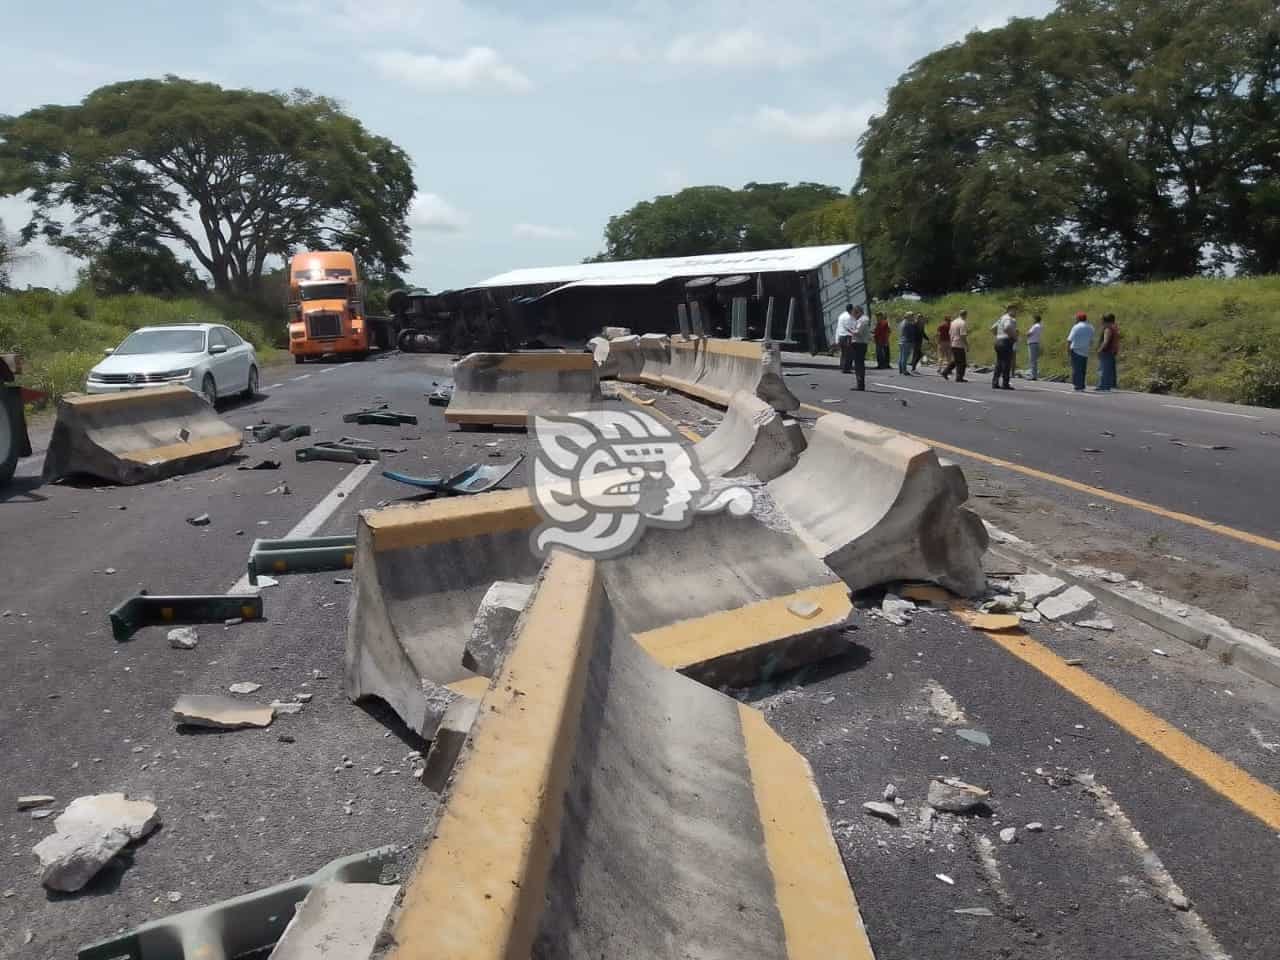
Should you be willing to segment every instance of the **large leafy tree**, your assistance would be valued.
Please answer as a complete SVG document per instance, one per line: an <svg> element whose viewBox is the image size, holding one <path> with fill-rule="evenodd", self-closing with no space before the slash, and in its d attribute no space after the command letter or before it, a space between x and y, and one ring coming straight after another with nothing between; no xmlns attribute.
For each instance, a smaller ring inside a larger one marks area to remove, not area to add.
<svg viewBox="0 0 1280 960"><path fill-rule="evenodd" d="M894 85L885 114L873 120L863 141L857 194L874 275L889 288L928 294L977 286L1054 285L1094 278L1146 279L1187 275L1231 261L1243 269L1266 270L1280 266L1280 67L1277 6L1270 0L1060 0L1057 10L1042 20L1015 20L999 30L976 33L919 61Z"/></svg>
<svg viewBox="0 0 1280 960"><path fill-rule="evenodd" d="M614 260L691 255L777 248L788 245L784 225L798 214L839 198L842 192L835 187L811 183L752 183L739 190L721 186L692 187L637 204L624 213L610 218L605 231L605 250L595 259Z"/></svg>
<svg viewBox="0 0 1280 960"><path fill-rule="evenodd" d="M137 80L101 87L74 106L43 106L17 117L0 118L0 194L26 193L34 206L34 216L23 232L24 241L38 235L80 256L94 257L115 244L143 250L164 242L184 250L211 275L215 290L249 292L258 285L268 258L307 248L358 249L373 273L404 268L409 236L406 218L415 188L409 159L393 142L370 133L332 100L301 91L284 94L229 89L170 76L160 80Z"/></svg>

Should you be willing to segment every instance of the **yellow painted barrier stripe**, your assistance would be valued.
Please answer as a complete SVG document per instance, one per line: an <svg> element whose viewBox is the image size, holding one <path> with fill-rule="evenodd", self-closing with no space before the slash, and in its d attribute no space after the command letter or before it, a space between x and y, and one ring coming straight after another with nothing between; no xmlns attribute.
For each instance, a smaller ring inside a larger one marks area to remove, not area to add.
<svg viewBox="0 0 1280 960"><path fill-rule="evenodd" d="M446 408L445 417L446 422L464 424L487 424L501 426L526 427L529 415L529 411L495 410L478 410L452 411Z"/></svg>
<svg viewBox="0 0 1280 960"><path fill-rule="evenodd" d="M1196 516L1164 508L1160 506L1023 465L925 437L906 434L916 440L942 450L992 465L1109 501L1267 549L1280 552L1280 541L1234 528ZM835 412L806 403L802 407L820 415Z"/></svg>
<svg viewBox="0 0 1280 960"><path fill-rule="evenodd" d="M762 356L762 341L748 341L706 338L682 339L674 336L671 341L671 347L676 350L693 351L702 350L706 353L728 356L744 357L759 362Z"/></svg>
<svg viewBox="0 0 1280 960"><path fill-rule="evenodd" d="M148 386L119 392L91 395L74 394L65 396L60 401L76 408L115 407L153 403L165 399L180 398L186 400L196 395L185 386ZM210 407L209 413L214 413Z"/></svg>
<svg viewBox="0 0 1280 960"><path fill-rule="evenodd" d="M636 634L633 639L662 666L678 670L741 651L765 646L801 634L838 626L844 623L852 612L847 588L842 582L804 589L785 596L760 601L733 610L721 611ZM791 611L789 605L807 602L817 603L819 610L808 620Z"/></svg>
<svg viewBox="0 0 1280 960"><path fill-rule="evenodd" d="M594 366L593 355L585 353L551 353L547 354L527 353L501 355L500 361L495 365L497 369L524 371L591 371ZM485 369L485 364L476 364L476 369Z"/></svg>
<svg viewBox="0 0 1280 960"><path fill-rule="evenodd" d="M128 461L149 464L167 461L219 451L231 451L241 447L243 440L238 433L218 435L191 441L130 451L119 454L120 458Z"/></svg>
<svg viewBox="0 0 1280 960"><path fill-rule="evenodd" d="M831 833L828 820L807 761L772 730L758 710L740 704L739 716L778 907L782 919L789 960L874 960L874 954L863 923L858 904Z"/></svg>
<svg viewBox="0 0 1280 960"><path fill-rule="evenodd" d="M474 676L447 684L448 689L472 699L481 699L491 684L490 678L483 676Z"/></svg>
<svg viewBox="0 0 1280 960"><path fill-rule="evenodd" d="M1257 818L1273 830L1280 831L1280 794L1245 771L1184 734L1169 722L1155 715L1080 668L1071 666L1053 652L1024 633L1006 632L984 632L986 636L1008 652L1029 665L1127 732L1240 808Z"/></svg>
<svg viewBox="0 0 1280 960"><path fill-rule="evenodd" d="M394 960L513 960L530 956L545 901L547 879L560 833L561 818L602 594L593 561L558 551L548 564L525 621L500 674L486 695L433 836L406 890L395 930Z"/></svg>
<svg viewBox="0 0 1280 960"><path fill-rule="evenodd" d="M618 394L635 405L643 407L660 419L670 424L672 428L688 439L695 443L703 439L701 435L689 428L680 425L668 414L660 409L654 404L648 404L642 403L639 397L631 391L623 387L617 387Z"/></svg>
<svg viewBox="0 0 1280 960"><path fill-rule="evenodd" d="M424 504L395 506L362 512L361 521L370 531L375 552L417 547L470 537L532 528L537 525L539 517L529 491L522 488L488 493L477 496L428 501Z"/></svg>

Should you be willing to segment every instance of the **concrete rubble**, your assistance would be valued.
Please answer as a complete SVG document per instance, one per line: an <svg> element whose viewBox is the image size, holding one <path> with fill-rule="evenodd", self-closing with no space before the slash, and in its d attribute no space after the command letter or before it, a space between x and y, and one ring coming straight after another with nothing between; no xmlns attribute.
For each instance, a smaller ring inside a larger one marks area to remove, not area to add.
<svg viewBox="0 0 1280 960"><path fill-rule="evenodd" d="M56 832L40 841L32 850L40 861L41 882L49 889L67 892L79 891L114 857L130 843L146 836L160 824L157 806L149 800L130 800L122 792L77 797L54 822Z"/></svg>
<svg viewBox="0 0 1280 960"><path fill-rule="evenodd" d="M904 599L892 593L887 593L884 597L879 612L880 616L887 621L897 626L904 626L910 623L917 606L912 602Z"/></svg>
<svg viewBox="0 0 1280 960"><path fill-rule="evenodd" d="M862 808L866 813L894 824L898 824L900 820L900 815L896 806L892 802L871 801L863 803Z"/></svg>
<svg viewBox="0 0 1280 960"><path fill-rule="evenodd" d="M937 811L955 813L965 813L985 804L991 796L989 791L953 778L930 780L926 802Z"/></svg>
<svg viewBox="0 0 1280 960"><path fill-rule="evenodd" d="M1017 830L1013 827L1001 829L999 835L1001 842L1005 844L1011 844L1017 841Z"/></svg>
<svg viewBox="0 0 1280 960"><path fill-rule="evenodd" d="M187 626L175 628L168 631L167 640L171 648L187 650L194 649L198 643L198 634L195 628Z"/></svg>
<svg viewBox="0 0 1280 960"><path fill-rule="evenodd" d="M1049 597L1037 604L1037 610L1047 619L1053 621L1064 620L1073 621L1078 618L1086 618L1096 610L1097 600L1094 595L1077 586L1072 586L1059 594Z"/></svg>
<svg viewBox="0 0 1280 960"><path fill-rule="evenodd" d="M371 956L399 892L399 886L374 883L350 883L334 882L315 887L296 909L296 913L270 955L269 960L320 960L326 958L352 960Z"/></svg>
<svg viewBox="0 0 1280 960"><path fill-rule="evenodd" d="M35 807L46 806L55 802L55 797L48 795L26 795L17 797L17 810L22 811L27 810Z"/></svg>
<svg viewBox="0 0 1280 960"><path fill-rule="evenodd" d="M1097 617L1089 619L1075 621L1074 625L1079 628L1107 632L1115 631L1115 625L1110 619L1101 617Z"/></svg>
<svg viewBox="0 0 1280 960"><path fill-rule="evenodd" d="M480 602L462 660L464 666L484 676L493 676L506 650L511 633L533 590L532 585L517 582L500 580L494 582Z"/></svg>
<svg viewBox="0 0 1280 960"><path fill-rule="evenodd" d="M275 717L272 707L250 704L220 695L189 695L181 695L173 706L173 716L176 724L226 730L269 726Z"/></svg>
<svg viewBox="0 0 1280 960"><path fill-rule="evenodd" d="M1064 590L1066 586L1066 582L1058 578L1036 573L1029 573L1015 576L1009 579L1009 585L1011 592L1016 593L1032 604L1036 604Z"/></svg>
<svg viewBox="0 0 1280 960"><path fill-rule="evenodd" d="M254 693L261 688L261 684L253 682L237 682L230 685L228 689L234 694L248 695Z"/></svg>
<svg viewBox="0 0 1280 960"><path fill-rule="evenodd" d="M459 698L449 705L443 714L425 761L425 767L420 778L424 785L435 792L442 793L445 787L478 714L480 700L468 698Z"/></svg>

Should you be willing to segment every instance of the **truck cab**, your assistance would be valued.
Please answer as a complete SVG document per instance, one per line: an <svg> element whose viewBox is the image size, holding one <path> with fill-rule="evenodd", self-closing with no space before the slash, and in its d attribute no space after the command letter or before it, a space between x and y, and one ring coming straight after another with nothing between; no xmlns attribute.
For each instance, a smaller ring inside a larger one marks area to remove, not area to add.
<svg viewBox="0 0 1280 960"><path fill-rule="evenodd" d="M300 364L306 359L328 356L347 356L361 359L367 355L373 345L370 329L364 313L363 287L354 255L345 251L302 252L290 260L288 318L290 352Z"/></svg>

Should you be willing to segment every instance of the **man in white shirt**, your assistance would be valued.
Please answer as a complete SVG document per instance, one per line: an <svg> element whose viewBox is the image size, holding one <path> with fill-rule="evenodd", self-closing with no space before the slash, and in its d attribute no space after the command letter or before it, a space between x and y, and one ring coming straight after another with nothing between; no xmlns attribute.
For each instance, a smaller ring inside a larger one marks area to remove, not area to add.
<svg viewBox="0 0 1280 960"><path fill-rule="evenodd" d="M865 391L865 385L866 357L872 334L871 316L864 313L861 307L854 307L853 312L853 321L851 329L851 347L854 372L856 376L856 390Z"/></svg>
<svg viewBox="0 0 1280 960"><path fill-rule="evenodd" d="M1074 389L1078 392L1085 391L1088 357L1094 334L1094 330L1088 322L1087 315L1082 312L1076 315L1076 322L1071 329L1067 339L1072 369L1072 378Z"/></svg>
<svg viewBox="0 0 1280 960"><path fill-rule="evenodd" d="M1041 345L1042 327L1042 317L1038 314L1034 314L1032 325L1028 331L1026 339L1029 353L1029 379L1033 381L1038 380L1038 369Z"/></svg>
<svg viewBox="0 0 1280 960"><path fill-rule="evenodd" d="M840 367L842 375L852 373L852 350L854 319L854 312L861 309L849 303L846 310L840 314L837 321L836 336L840 351Z"/></svg>
<svg viewBox="0 0 1280 960"><path fill-rule="evenodd" d="M1016 317L1019 307L1015 304L1009 304L1004 314L992 325L995 341L996 364L993 373L992 388L996 389L1013 390L1010 381L1012 372L1014 346L1018 338L1018 333Z"/></svg>
<svg viewBox="0 0 1280 960"><path fill-rule="evenodd" d="M967 332L967 310L961 310L952 321L949 330L952 353L952 359L941 372L943 378L950 379L950 373L954 370L956 374L956 383L966 382L965 375L967 368L967 351L968 347Z"/></svg>

